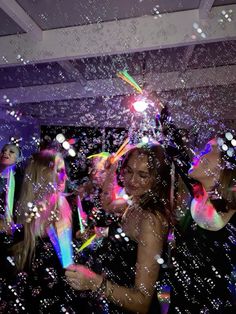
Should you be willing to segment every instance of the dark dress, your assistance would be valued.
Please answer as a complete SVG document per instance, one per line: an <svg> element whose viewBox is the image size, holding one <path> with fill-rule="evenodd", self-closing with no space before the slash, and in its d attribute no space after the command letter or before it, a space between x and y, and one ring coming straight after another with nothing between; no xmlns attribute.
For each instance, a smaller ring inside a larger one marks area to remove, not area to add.
<svg viewBox="0 0 236 314"><path fill-rule="evenodd" d="M210 231L200 228L190 217L190 223L185 231L176 230L176 251L173 257L174 270L171 282L172 286L171 301L170 309L168 313L180 313L197 314L202 313L206 314L221 313L236 313L236 242L236 212L224 228L218 231Z"/></svg>
<svg viewBox="0 0 236 314"><path fill-rule="evenodd" d="M102 243L95 251L93 256L91 255L87 265L96 272L100 273L105 275L107 279L116 284L130 288L134 287L135 283L135 268L137 257L138 243L127 236L123 231L119 224L113 223L109 228L109 234L107 238L104 238ZM97 307L97 311L91 312L92 313L127 314L132 313L118 306L113 303L106 301L102 311L101 300L100 302L100 312L98 311L99 307ZM149 312L149 314L153 313L157 314L160 313L158 301L155 293Z"/></svg>
<svg viewBox="0 0 236 314"><path fill-rule="evenodd" d="M71 288L66 282L63 269L49 238L39 238L36 243L35 256L30 266L22 272L16 272L14 265L8 265L8 267L5 271L5 276L1 278L0 289L0 313L30 313L44 313L48 314L59 313L78 313L85 314L83 306L84 300L80 299L78 293Z"/></svg>

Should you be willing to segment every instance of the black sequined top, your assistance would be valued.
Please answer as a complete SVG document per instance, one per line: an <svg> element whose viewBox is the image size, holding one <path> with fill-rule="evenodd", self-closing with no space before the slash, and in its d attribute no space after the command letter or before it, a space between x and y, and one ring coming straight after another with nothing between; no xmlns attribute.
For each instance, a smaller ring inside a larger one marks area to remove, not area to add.
<svg viewBox="0 0 236 314"><path fill-rule="evenodd" d="M0 289L0 313L44 313L48 314L59 313L87 313L83 311L83 303L76 291L73 290L67 283L65 279L64 272L53 246L49 238L39 238L36 243L35 256L30 266L25 271L16 273L14 276L10 276L10 272L14 271L14 263L11 270L9 264L4 277L1 278Z"/></svg>
<svg viewBox="0 0 236 314"><path fill-rule="evenodd" d="M134 287L135 283L135 268L137 259L138 243L127 236L120 225L121 224L112 224L109 228L109 233L108 237L103 239L102 245L97 249L94 258L90 259L89 265L95 272L102 273L106 275L107 279L118 285L123 286L130 288ZM116 314L127 314L131 312L124 309L108 301L108 311L103 313ZM157 314L161 312L159 312L159 305L155 294L150 309L149 314L153 313Z"/></svg>
<svg viewBox="0 0 236 314"><path fill-rule="evenodd" d="M169 313L210 313L236 313L236 212L224 227L218 231L209 231L201 228L192 220L185 232L181 232L180 230L176 230L176 251L173 257L174 270L172 276L172 286L171 305Z"/></svg>

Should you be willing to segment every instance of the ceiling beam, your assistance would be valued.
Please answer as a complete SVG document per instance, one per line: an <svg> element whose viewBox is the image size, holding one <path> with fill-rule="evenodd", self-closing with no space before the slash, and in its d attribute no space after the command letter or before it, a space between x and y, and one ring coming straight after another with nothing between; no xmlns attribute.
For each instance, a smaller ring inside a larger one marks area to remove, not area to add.
<svg viewBox="0 0 236 314"><path fill-rule="evenodd" d="M152 16L146 16L102 23L102 27L98 28L97 24L94 24L43 31L43 40L38 42L34 42L28 38L26 34L7 36L0 37L0 66L21 65L22 61L16 58L20 54L27 63L35 63L68 60L79 58L113 54L130 53L137 51L141 51L164 48L191 45L203 43L230 40L236 39L236 23L235 19L230 23L226 23L223 28L219 23L218 19L224 7L212 7L212 13L209 18L206 26L202 27L205 34L206 38L201 37L193 27L193 23L199 21L198 9L164 14L157 19ZM228 8L236 12L236 5L229 5Z"/></svg>
<svg viewBox="0 0 236 314"><path fill-rule="evenodd" d="M213 4L215 0L202 0L200 1L199 10L199 19L202 20L208 19L210 11L211 11Z"/></svg>
<svg viewBox="0 0 236 314"><path fill-rule="evenodd" d="M8 111L1 108L0 109L0 121L4 121L4 123L9 123L7 122L18 124L27 123L25 124L30 124L39 125L39 123L38 119L34 119L34 118L22 115L18 121L14 116L13 116L9 113L8 112Z"/></svg>
<svg viewBox="0 0 236 314"><path fill-rule="evenodd" d="M181 71L185 71L187 69L189 61L192 56L193 52L195 48L195 45L191 45L187 47L186 48L184 55L182 59L181 66Z"/></svg>
<svg viewBox="0 0 236 314"><path fill-rule="evenodd" d="M34 41L42 40L43 35L43 31L42 30L35 22L23 9L15 0L0 0L0 8L13 20L28 34L24 34L24 36L29 38Z"/></svg>
<svg viewBox="0 0 236 314"><path fill-rule="evenodd" d="M20 103L35 103L51 101L67 100L103 96L109 97L113 96L133 94L134 90L127 84L117 77L112 79L94 80L88 80L85 88L79 82L75 82L45 85L14 88L4 89L0 89L0 104L4 104L7 106L5 99L7 96L13 104ZM180 72L176 72L160 73L150 72L145 75L145 80L151 89L159 91L164 91L188 88L195 88L207 86L215 86L236 84L236 65L212 68L208 68L188 70L183 73L180 80L179 78ZM140 75L133 78L138 81L143 79Z"/></svg>
<svg viewBox="0 0 236 314"><path fill-rule="evenodd" d="M83 77L79 70L75 67L71 61L67 60L63 61L59 61L58 63L66 72L72 76L74 80L80 82L80 84L84 87L86 86L87 82Z"/></svg>

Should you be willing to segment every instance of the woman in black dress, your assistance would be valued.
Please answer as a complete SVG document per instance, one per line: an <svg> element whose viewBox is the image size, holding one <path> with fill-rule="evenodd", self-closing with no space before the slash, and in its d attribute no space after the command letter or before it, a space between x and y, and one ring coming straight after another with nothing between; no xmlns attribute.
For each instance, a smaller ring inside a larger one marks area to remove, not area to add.
<svg viewBox="0 0 236 314"><path fill-rule="evenodd" d="M186 214L185 218L182 222L176 229L176 247L173 261L174 271L171 282L172 286L171 304L169 313L210 313L236 313L236 307L236 190L236 152L234 144L232 133L228 132L221 137L211 140L200 155L195 157L192 166L189 171L189 176L199 182L193 185L193 193L194 197L191 203L190 213Z"/></svg>
<svg viewBox="0 0 236 314"><path fill-rule="evenodd" d="M184 208L185 215L175 226L175 247L172 253L173 271L170 276L171 296L171 303L168 313L191 314L236 313L236 134L235 129L218 135L208 143L202 151L194 157L191 164L187 148L182 139L180 132L175 126L170 116L167 106L163 106L154 92L152 96L161 113L157 117L157 126L161 126L164 137L164 144L169 160L174 162L177 173L181 176L192 198L190 210Z"/></svg>
<svg viewBox="0 0 236 314"><path fill-rule="evenodd" d="M17 221L22 227L21 238L12 248L8 258L11 260L11 265L5 271L5 276L1 282L1 301L0 305L1 313L31 313L35 310L38 313L80 313L76 301L72 302L73 298L73 292L67 284L64 278L64 272L63 267L67 267L72 261L71 232L71 211L68 203L62 193L65 188L65 181L67 178L64 161L60 154L52 150L45 150L34 154L30 160L25 172L21 196L19 200ZM72 309L74 303L76 310Z"/></svg>
<svg viewBox="0 0 236 314"><path fill-rule="evenodd" d="M127 155L121 167L121 176L126 193L133 199L125 207L121 225L110 225L108 237L104 239L102 246L96 251L95 258L89 265L90 269L81 265L76 265L65 273L72 288L79 291L90 290L101 299L100 303L105 313L128 313L132 312L145 313L159 313L155 289L160 266L163 262L161 257L166 241L171 214L169 202L170 182L170 168L161 146L154 145L145 147L132 149ZM113 164L110 168L103 189L104 209L112 202L111 192L113 184L108 184L114 176L117 165ZM92 312L99 313L99 306Z"/></svg>

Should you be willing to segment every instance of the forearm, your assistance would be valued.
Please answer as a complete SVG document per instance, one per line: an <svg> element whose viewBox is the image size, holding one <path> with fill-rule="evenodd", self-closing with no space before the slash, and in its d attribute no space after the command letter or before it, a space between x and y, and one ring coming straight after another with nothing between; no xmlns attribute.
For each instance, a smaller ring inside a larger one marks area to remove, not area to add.
<svg viewBox="0 0 236 314"><path fill-rule="evenodd" d="M152 296L152 294L148 293L143 289L144 291L134 288L128 288L123 286L119 286L109 281L107 281L105 295L108 300L113 303L127 310L132 311L138 313L147 313L151 302Z"/></svg>

